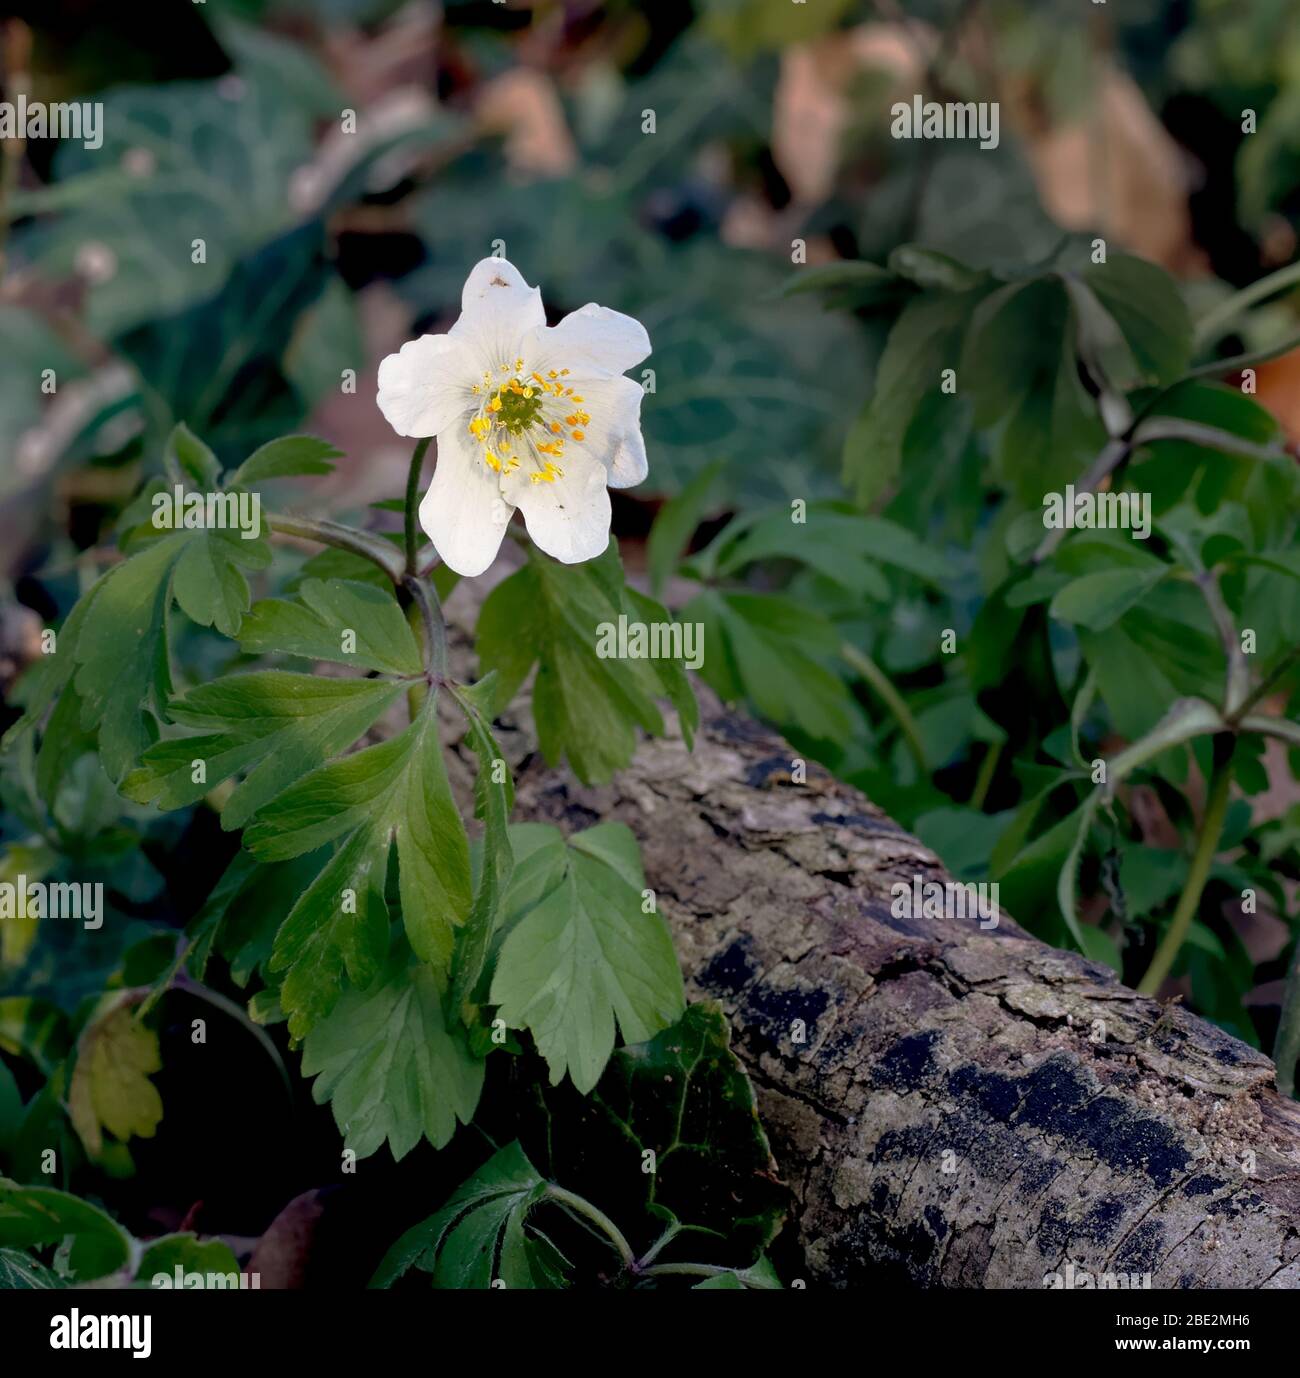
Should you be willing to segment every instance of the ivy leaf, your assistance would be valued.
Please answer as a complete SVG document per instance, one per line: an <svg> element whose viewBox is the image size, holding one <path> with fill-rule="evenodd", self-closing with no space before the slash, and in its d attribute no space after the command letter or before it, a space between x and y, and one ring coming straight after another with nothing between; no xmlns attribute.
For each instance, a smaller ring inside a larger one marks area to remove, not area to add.
<svg viewBox="0 0 1300 1378"><path fill-rule="evenodd" d="M196 802L217 784L243 771L249 772L228 798L222 810L222 827L229 830L241 827L265 804L293 782L350 746L403 694L405 686L399 681L331 679L276 670L229 676L193 689L170 704L170 716L179 724L209 731L160 741L143 753L140 765L122 781L121 792L138 803L157 802L161 809L176 809ZM196 781L195 761L203 763L202 778Z"/></svg>
<svg viewBox="0 0 1300 1378"><path fill-rule="evenodd" d="M616 542L611 541L604 556L580 565L566 565L538 556L495 588L484 603L479 619L477 648L484 671L497 671L496 708L510 701L535 663L539 667L533 692L533 710L541 751L552 765L566 755L576 775L585 783L607 780L631 759L636 744L635 727L657 736L666 730L654 698L664 694L676 705L687 741L699 713L681 666L673 662L599 656L602 627L616 627L621 615L632 621L672 622L666 608L625 588Z"/></svg>
<svg viewBox="0 0 1300 1378"><path fill-rule="evenodd" d="M338 579L323 580L307 579L299 586L296 599L263 599L251 609L237 632L240 646L246 653L255 655L281 652L309 659L328 661L395 675L413 676L421 674L424 665L413 634L391 593L357 582Z"/></svg>
<svg viewBox="0 0 1300 1378"><path fill-rule="evenodd" d="M304 1042L303 1074L316 1077L312 1096L319 1105L329 1101L346 1146L364 1159L387 1141L394 1158L400 1161L424 1135L437 1149L449 1143L459 1122L470 1123L482 1089L484 1063L471 1055L464 1030L445 1021L434 974L426 965L410 964L405 943L401 943L383 978L369 989L345 991L332 1012L313 1027Z"/></svg>
<svg viewBox="0 0 1300 1378"><path fill-rule="evenodd" d="M162 1102L149 1076L162 1069L157 1035L135 1019L132 1007L137 998L131 992L106 995L81 1033L69 1090L68 1107L71 1121L92 1159L104 1154L104 1129L123 1142L134 1136L152 1138L163 1115Z"/></svg>
<svg viewBox="0 0 1300 1378"><path fill-rule="evenodd" d="M65 1261L73 1281L90 1282L129 1267L132 1249L131 1237L106 1213L71 1194L49 1188L24 1186L7 1178L0 1178L0 1245L24 1250L59 1244L71 1238Z"/></svg>
<svg viewBox="0 0 1300 1378"><path fill-rule="evenodd" d="M371 1282L371 1287L388 1288L413 1266L431 1274L434 1288L487 1289L498 1279L508 1289L552 1289L564 1286L562 1270L567 1264L550 1243L527 1223L530 1213L547 1198L548 1183L541 1178L516 1141L502 1149L456 1191L440 1211L404 1234L389 1250Z"/></svg>
<svg viewBox="0 0 1300 1378"><path fill-rule="evenodd" d="M89 328L99 338L108 338L139 323L165 317L210 295L228 276L234 259L284 227L294 215L283 194L290 177L310 157L313 145L310 117L278 85L268 81L245 82L237 97L216 80L120 85L105 94L102 150L85 150L78 141L61 141L55 157L56 187L68 208L63 215L42 217L28 230L28 250L45 269L61 277L72 268L78 246L92 239L111 250L116 271L91 287L86 305ZM158 165L151 176L103 178L104 167L119 168L132 149L147 147ZM208 260L203 272L194 271L190 243L198 236L208 245ZM225 359L209 342L207 358L209 379ZM167 377L154 379L154 385L166 392Z"/></svg>
<svg viewBox="0 0 1300 1378"><path fill-rule="evenodd" d="M472 901L467 837L447 780L436 724L435 692L428 693L415 720L401 735L310 772L263 809L244 837L246 847L261 861L284 861L336 841L341 844L286 919L276 938L270 969L286 973L280 996L293 1035L298 1038L336 1005L345 968L355 986L363 990L377 978L388 946L388 922L384 891L391 844L397 849L401 905L406 933L417 956L434 967L441 988L448 975L456 928L465 922Z"/></svg>
<svg viewBox="0 0 1300 1378"><path fill-rule="evenodd" d="M617 1220L633 1220L648 1213L663 1225L678 1225L713 1234L721 1242L721 1261L743 1269L776 1237L790 1202L758 1116L754 1088L732 1049L728 1019L717 1002L692 1002L678 1021L647 1042L617 1050L590 1099L578 1106L567 1088L547 1094L555 1109L551 1119L551 1172L559 1181L585 1182L608 1215ZM654 1172L642 1171L646 1152L654 1153Z"/></svg>
<svg viewBox="0 0 1300 1378"><path fill-rule="evenodd" d="M240 465L230 480L231 486L249 487L268 480L292 476L327 474L333 471L333 461L342 457L343 452L327 441L309 435L295 435L279 438L262 445Z"/></svg>
<svg viewBox="0 0 1300 1378"><path fill-rule="evenodd" d="M571 839L563 877L511 930L503 943L492 982L490 999L508 1026L528 1028L549 1067L552 1086L567 1074L583 1093L596 1084L614 1047L616 1022L626 1042L642 1042L675 1020L685 1006L681 977L666 926L657 912L642 913L643 875L637 858L634 872L608 862L610 840L630 836L624 824L604 823Z"/></svg>

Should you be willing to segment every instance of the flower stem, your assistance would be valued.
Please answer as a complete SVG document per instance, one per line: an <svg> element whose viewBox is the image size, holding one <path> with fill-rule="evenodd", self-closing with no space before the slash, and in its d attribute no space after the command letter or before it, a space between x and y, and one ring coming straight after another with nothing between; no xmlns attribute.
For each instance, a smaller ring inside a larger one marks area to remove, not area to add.
<svg viewBox="0 0 1300 1378"><path fill-rule="evenodd" d="M426 437L419 440L414 450L409 467L405 498L404 515L405 550L405 570L408 575L418 574L417 501L424 457L430 444L430 438Z"/></svg>
<svg viewBox="0 0 1300 1378"><path fill-rule="evenodd" d="M1230 754L1221 756L1219 744L1216 740L1216 758L1200 830L1185 886L1170 924L1158 946L1148 969L1137 987L1139 994L1154 995L1169 973L1186 937L1200 901L1218 845L1228 805L1231 779Z"/></svg>
<svg viewBox="0 0 1300 1378"><path fill-rule="evenodd" d="M635 1262L635 1255L625 1237L615 1224L597 1207L585 1199L552 1183L547 1185L546 1194L548 1198L566 1207L595 1225L608 1239L619 1255L625 1268L631 1268Z"/></svg>
<svg viewBox="0 0 1300 1378"><path fill-rule="evenodd" d="M265 518L271 530L343 550L368 560L376 565L397 585L402 580L404 571L399 554L390 543L360 530L329 521L296 516L291 514L268 513Z"/></svg>

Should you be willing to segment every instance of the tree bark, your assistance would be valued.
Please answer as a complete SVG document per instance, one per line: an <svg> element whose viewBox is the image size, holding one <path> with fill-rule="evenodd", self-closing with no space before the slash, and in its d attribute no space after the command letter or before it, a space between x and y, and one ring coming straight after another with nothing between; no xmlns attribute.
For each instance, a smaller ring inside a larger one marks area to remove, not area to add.
<svg viewBox="0 0 1300 1378"><path fill-rule="evenodd" d="M806 783L795 783L793 750L776 736L720 706L702 686L703 725L691 754L677 738L647 740L611 785L584 788L566 768L550 769L529 749L526 712L516 704L498 726L503 750L518 767L517 818L554 821L569 830L619 818L640 838L647 876L670 923L691 996L719 999L731 1018L735 1046L758 1089L761 1114L794 1201L793 1217L810 1285L910 1284L945 1287L1010 1288L1061 1285L1067 1266L1112 1285L1195 1287L1300 1287L1300 1106L1278 1096L1268 1058L1198 1017L1135 994L1103 966L1044 945L1003 915L996 930L981 931L976 920L892 916L891 884L949 879L936 857L858 793L809 762Z"/></svg>
<svg viewBox="0 0 1300 1378"><path fill-rule="evenodd" d="M1063 1272L1151 1276L1151 1287L1300 1287L1300 1106L1278 1097L1269 1058L1187 1012L1134 994L1103 966L1041 944L1003 914L996 930L981 932L978 919L896 918L890 912L892 883L948 879L937 858L857 793L809 763L804 785L793 783L794 750L703 693L704 724L692 753L677 739L644 741L635 761L608 786L588 788L531 756L518 779L517 818L551 820L572 831L603 819L623 819L640 838L648 880L669 920L692 995L720 999L731 1018L735 1046L757 1087L762 1117L795 1202L794 1217L810 1283L847 1287L898 1281L941 1287L1043 1287Z"/></svg>

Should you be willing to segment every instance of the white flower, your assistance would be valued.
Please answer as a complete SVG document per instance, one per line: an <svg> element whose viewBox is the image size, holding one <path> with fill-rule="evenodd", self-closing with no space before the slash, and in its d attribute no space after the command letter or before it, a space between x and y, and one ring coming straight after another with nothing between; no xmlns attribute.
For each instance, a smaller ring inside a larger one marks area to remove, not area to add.
<svg viewBox="0 0 1300 1378"><path fill-rule="evenodd" d="M492 562L515 507L521 509L531 538L541 549L564 563L575 563L599 556L608 545L611 511L607 487L632 487L646 476L648 465L640 426L641 386L622 375L651 352L645 327L629 316L589 303L553 327L547 327L540 295L506 259L486 258L473 267L463 290L461 315L446 335L423 335L382 360L378 377L378 407L399 435L439 438L436 471L419 510L420 521L445 564L464 576L478 575Z"/></svg>

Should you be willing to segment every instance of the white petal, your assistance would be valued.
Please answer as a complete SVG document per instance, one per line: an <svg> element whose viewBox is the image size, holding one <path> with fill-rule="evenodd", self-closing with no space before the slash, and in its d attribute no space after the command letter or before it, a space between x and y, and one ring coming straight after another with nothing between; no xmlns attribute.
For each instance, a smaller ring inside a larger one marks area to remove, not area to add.
<svg viewBox="0 0 1300 1378"><path fill-rule="evenodd" d="M629 379L619 378L616 382L618 401L617 414L622 422L622 430L611 455L605 460L609 471L608 482L610 487L621 489L637 485L645 479L648 473L648 462L645 443L641 430L640 413L644 392L640 385Z"/></svg>
<svg viewBox="0 0 1300 1378"><path fill-rule="evenodd" d="M555 327L543 326L533 332L525 343L523 354L539 372L554 367L568 367L577 374L600 373L621 374L646 358L652 350L645 326L632 317L594 303L588 304L564 317Z"/></svg>
<svg viewBox="0 0 1300 1378"><path fill-rule="evenodd" d="M530 537L539 548L561 562L571 564L586 561L602 554L608 545L611 521L611 509L604 466L589 456L579 456L570 451L561 463L565 476L553 482L532 484L521 469L514 474L509 498L522 509Z"/></svg>
<svg viewBox="0 0 1300 1378"><path fill-rule="evenodd" d="M476 264L467 278L462 295L462 314L448 333L472 348L480 362L480 372L485 369L495 374L503 367L512 367L524 336L546 324L540 289L529 287L517 269L505 259L488 257Z"/></svg>
<svg viewBox="0 0 1300 1378"><path fill-rule="evenodd" d="M566 448L566 458L577 452L597 458L607 470L607 483L614 488L627 488L643 481L648 472L645 444L640 431L640 409L644 394L640 385L629 378L618 377L603 379L589 378L580 382L583 409L591 416L591 421L583 428L585 439L581 442L570 442Z"/></svg>
<svg viewBox="0 0 1300 1378"><path fill-rule="evenodd" d="M432 481L419 507L420 522L444 563L464 577L480 575L493 562L514 509L501 495L498 475L482 460L483 448L473 443L471 437L452 427L439 438L437 463Z"/></svg>
<svg viewBox="0 0 1300 1378"><path fill-rule="evenodd" d="M402 345L400 352L386 356L379 366L377 403L385 418L398 434L411 437L431 437L442 431L472 408L472 395L469 391L478 374L474 359L462 344L446 335L426 335Z"/></svg>

